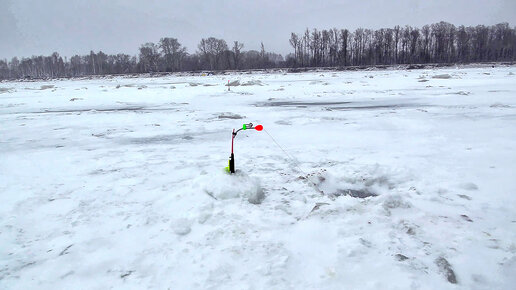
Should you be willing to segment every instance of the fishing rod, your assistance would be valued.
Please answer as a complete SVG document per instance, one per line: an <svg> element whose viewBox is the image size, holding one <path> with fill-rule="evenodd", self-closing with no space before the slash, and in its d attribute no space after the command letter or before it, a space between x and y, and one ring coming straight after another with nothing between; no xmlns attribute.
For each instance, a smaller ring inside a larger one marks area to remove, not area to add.
<svg viewBox="0 0 516 290"><path fill-rule="evenodd" d="M226 167L226 171L231 174L235 173L235 167L234 150L233 152L234 146L234 140L237 135L238 132L242 130L246 130L253 129L258 131L262 131L263 130L263 126L262 125L258 125L254 126L252 122L247 124L243 124L242 128L241 128L237 130L233 129L232 135L231 148L231 153L229 161L229 165L230 166Z"/></svg>

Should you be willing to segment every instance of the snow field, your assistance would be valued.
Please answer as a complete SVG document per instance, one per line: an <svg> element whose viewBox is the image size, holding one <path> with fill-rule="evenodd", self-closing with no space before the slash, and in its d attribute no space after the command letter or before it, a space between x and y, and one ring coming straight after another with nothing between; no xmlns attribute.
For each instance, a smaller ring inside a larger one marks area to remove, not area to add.
<svg viewBox="0 0 516 290"><path fill-rule="evenodd" d="M284 74L237 74L209 76L180 75L155 78L120 77L95 79L0 83L0 288L5 289L164 289L511 289L516 283L516 183L514 177L516 158L516 92L514 66L411 70L394 70ZM236 176L223 172L229 157L231 130L249 122L263 124L266 132L241 131L235 140ZM235 84L227 91L228 79ZM279 149L269 135L287 152Z"/></svg>

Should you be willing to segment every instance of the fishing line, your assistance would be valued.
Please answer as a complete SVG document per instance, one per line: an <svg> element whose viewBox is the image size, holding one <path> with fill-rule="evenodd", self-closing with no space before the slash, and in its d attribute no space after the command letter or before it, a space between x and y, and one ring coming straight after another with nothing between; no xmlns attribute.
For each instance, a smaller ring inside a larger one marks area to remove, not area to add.
<svg viewBox="0 0 516 290"><path fill-rule="evenodd" d="M324 194L324 192L318 188L317 184L313 181L307 173L300 167L300 163L287 152L275 139L265 128L263 130L271 139L276 145L279 149L280 148L283 152L299 171L301 171L306 177L308 181L310 181L316 190L320 193Z"/></svg>

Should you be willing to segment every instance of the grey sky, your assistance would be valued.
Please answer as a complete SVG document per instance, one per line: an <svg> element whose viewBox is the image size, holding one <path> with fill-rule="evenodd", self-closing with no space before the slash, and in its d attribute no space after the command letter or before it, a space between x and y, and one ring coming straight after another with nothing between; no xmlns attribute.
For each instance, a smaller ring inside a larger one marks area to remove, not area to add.
<svg viewBox="0 0 516 290"><path fill-rule="evenodd" d="M212 36L225 39L229 45L235 40L245 43L244 50L259 49L260 41L264 42L266 50L285 54L291 52L288 40L291 32L301 33L307 28L347 28L353 30L359 27L370 28L392 27L396 25L407 25L419 26L444 21L459 25L494 24L507 21L513 27L516 22L516 0L339 0L312 1L304 0L263 0L255 1L221 0L171 0L167 1L149 0L0 0L0 57L9 59L14 56L48 55L55 51L66 57L75 54L87 54L91 50L101 50L108 54L121 52L136 55L140 45L146 42L158 42L161 37L176 37L192 53L196 51L200 39Z"/></svg>

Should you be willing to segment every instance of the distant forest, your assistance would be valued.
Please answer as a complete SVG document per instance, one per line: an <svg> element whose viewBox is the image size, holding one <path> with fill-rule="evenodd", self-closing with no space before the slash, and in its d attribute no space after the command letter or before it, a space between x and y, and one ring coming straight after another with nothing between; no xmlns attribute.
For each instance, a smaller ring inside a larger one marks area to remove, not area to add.
<svg viewBox="0 0 516 290"><path fill-rule="evenodd" d="M96 53L92 51L87 55L77 55L64 59L56 52L49 56L36 56L20 58L14 57L9 61L0 59L0 79L41 78L54 78L96 75L191 71L240 70L277 68L366 66L375 65L490 62L495 61L516 61L516 28L511 28L507 22L491 26L478 25L474 27L456 26L445 21L419 28L408 26L374 30L359 28L353 32L346 29L308 30L301 34L292 33L289 41L294 51L284 58L279 53L267 52L262 42L260 51L253 50L243 51L244 44L235 40L229 47L225 40L212 37L200 40L196 53L189 54L184 46L175 38L163 38L157 43L148 42L140 46L138 57L125 54L108 55L100 51Z"/></svg>

